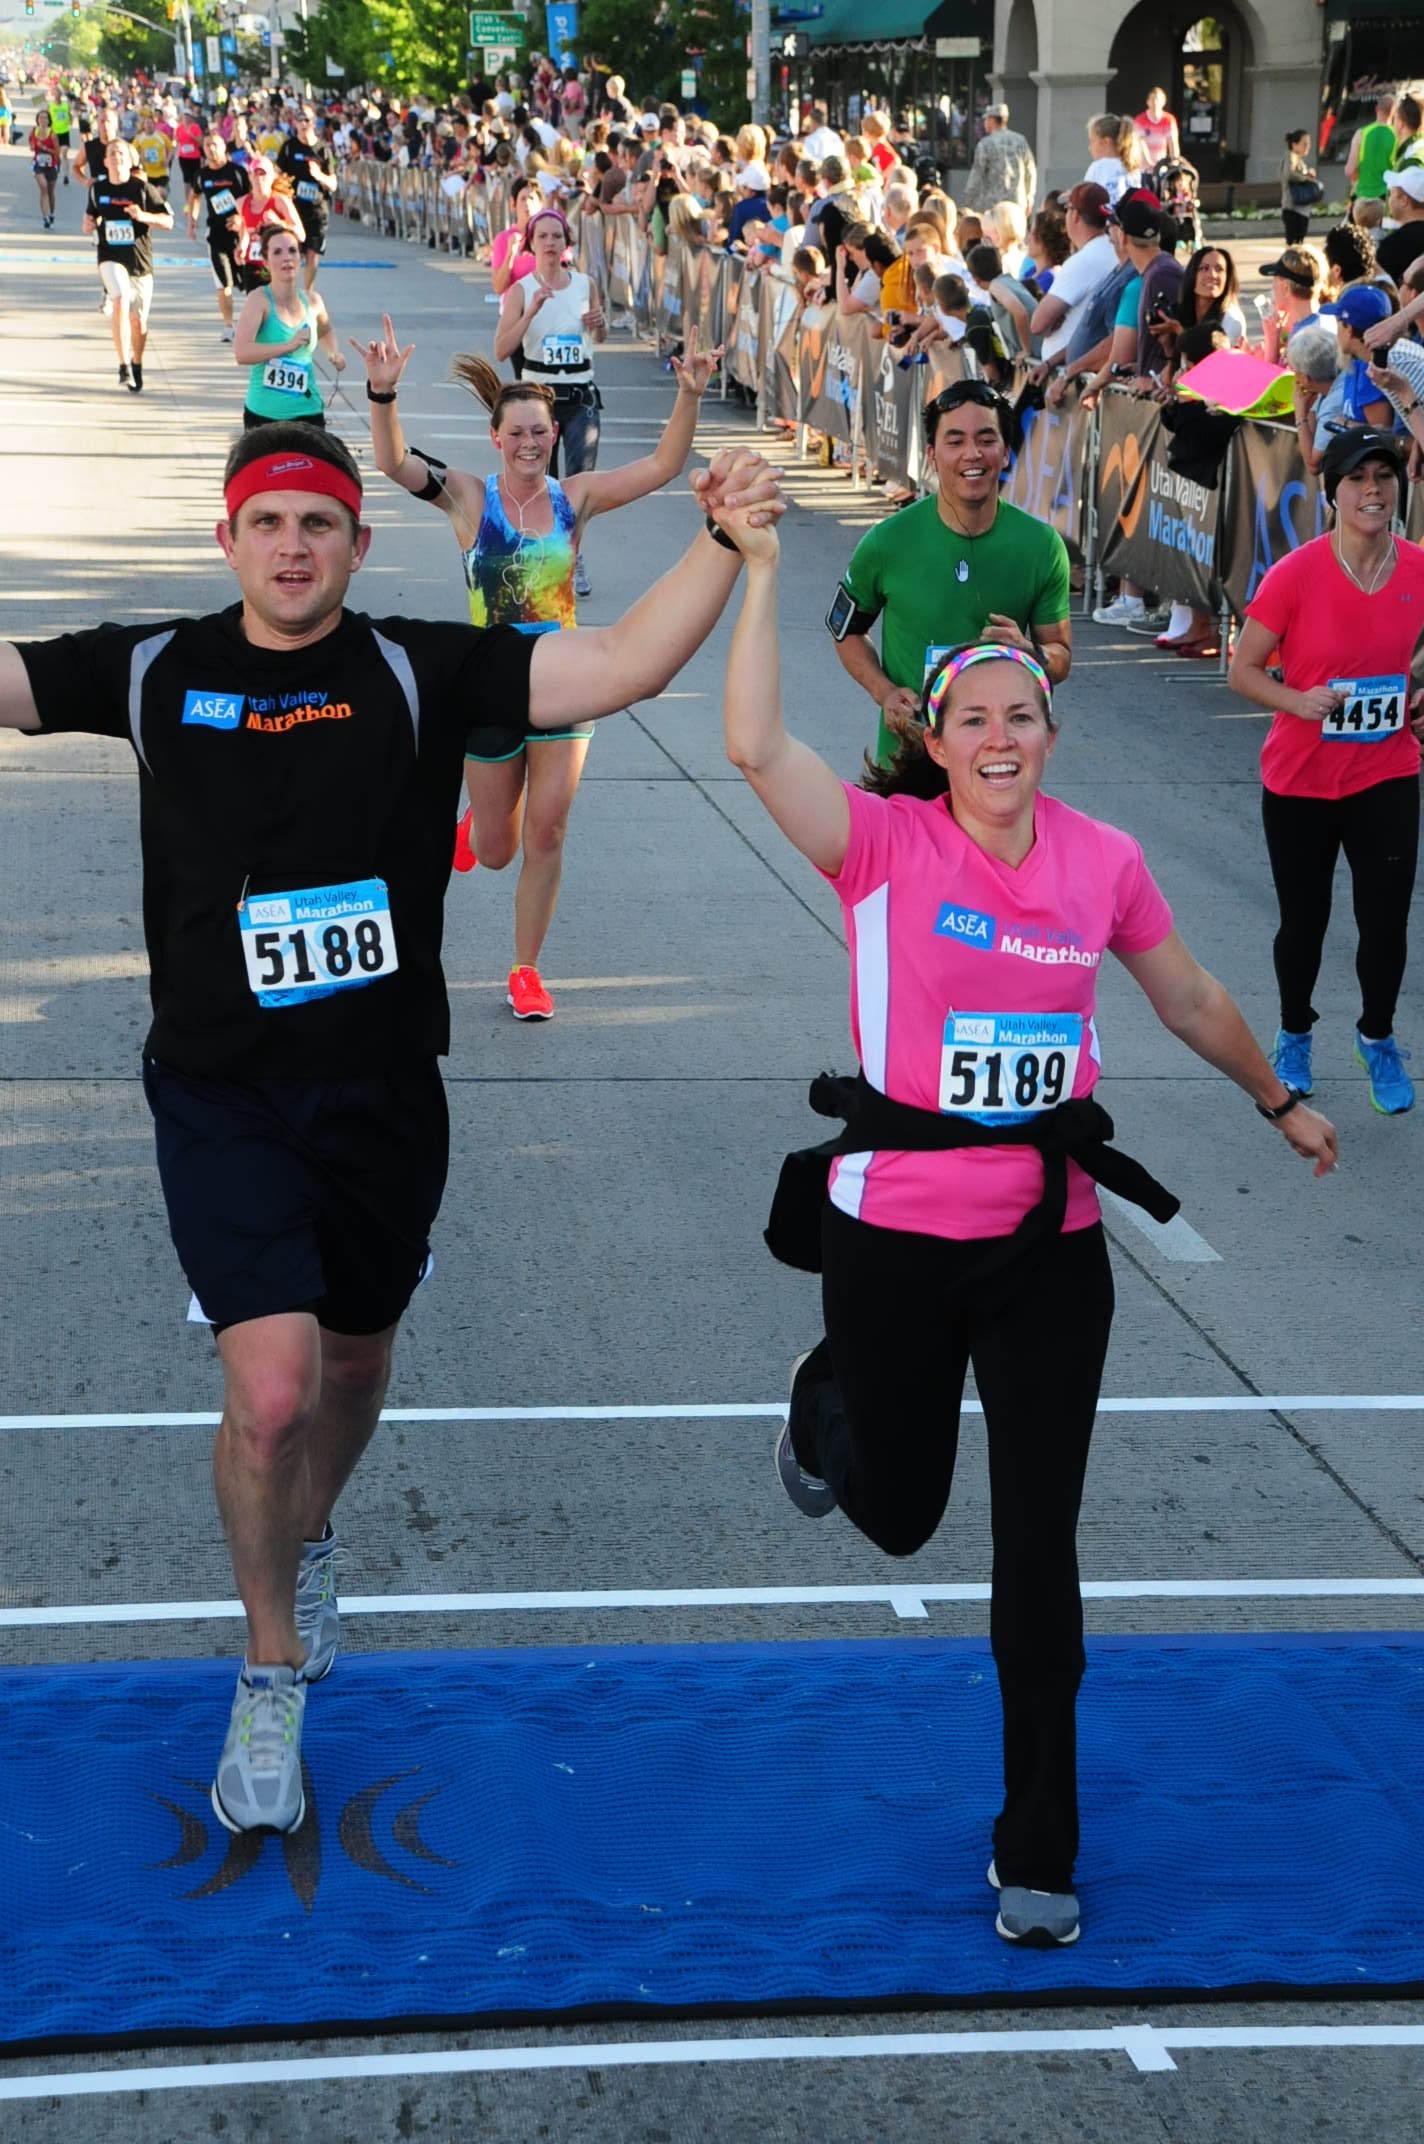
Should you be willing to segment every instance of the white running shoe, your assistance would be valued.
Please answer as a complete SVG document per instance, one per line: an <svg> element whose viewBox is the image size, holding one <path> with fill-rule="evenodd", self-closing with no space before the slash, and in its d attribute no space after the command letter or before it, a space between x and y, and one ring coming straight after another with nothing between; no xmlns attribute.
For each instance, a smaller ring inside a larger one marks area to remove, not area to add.
<svg viewBox="0 0 1424 2144"><path fill-rule="evenodd" d="M235 1833L268 1829L283 1833L295 1831L303 1821L305 1809L301 1762L301 1740L307 1685L300 1672L286 1665L252 1666L244 1662L238 1680L229 1727L210 1794L213 1810L226 1829Z"/></svg>
<svg viewBox="0 0 1424 2144"><path fill-rule="evenodd" d="M224 343L233 343L235 336L235 330L233 325L224 325L220 339Z"/></svg>
<svg viewBox="0 0 1424 2144"><path fill-rule="evenodd" d="M339 1606L336 1587L337 1565L343 1551L336 1535L332 1533L321 1543L303 1542L295 1598L295 1618L298 1635L306 1649L306 1659L302 1674L308 1684L324 1679L333 1664L339 1641Z"/></svg>
<svg viewBox="0 0 1424 2144"><path fill-rule="evenodd" d="M574 593L578 597L586 597L591 594L591 583L581 553L576 556L573 584Z"/></svg>
<svg viewBox="0 0 1424 2144"><path fill-rule="evenodd" d="M1111 604L1093 610L1093 621L1101 625L1114 626L1126 626L1131 620L1143 617L1145 606L1142 597L1127 597L1120 595Z"/></svg>

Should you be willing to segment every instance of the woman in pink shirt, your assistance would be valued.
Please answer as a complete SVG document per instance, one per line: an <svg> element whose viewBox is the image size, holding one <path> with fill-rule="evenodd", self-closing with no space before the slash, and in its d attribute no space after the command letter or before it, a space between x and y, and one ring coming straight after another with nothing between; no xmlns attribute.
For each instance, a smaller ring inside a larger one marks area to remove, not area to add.
<svg viewBox="0 0 1424 2144"><path fill-rule="evenodd" d="M1077 1938L1075 1701L1084 1666L1075 1530L1113 1306L1113 1286L1093 1179L1070 1158L1063 1204L1057 1134L1107 1182L1135 1165L1076 1134L1086 1120L1108 1139L1112 1125L1089 1099L1101 1073L1094 990L1104 955L1120 959L1168 1028L1243 1089L1320 1176L1336 1165L1334 1128L1281 1085L1228 993L1191 958L1133 837L1040 793L1056 738L1047 673L1017 629L955 653L930 678L925 732L905 743L894 765L849 785L783 727L779 691L776 534L731 511L717 518L747 557L747 587L725 667L726 750L791 842L827 879L843 903L851 960L851 1023L862 1072L820 1220L825 1339L793 1368L791 1412L775 1451L780 1484L801 1511L817 1517L839 1506L858 1529L893 1556L914 1554L934 1535L951 1493L964 1374L972 1360L987 1427L994 1553L990 1628L1004 1714L1005 1799L992 1833L999 1934L1040 1946Z"/></svg>
<svg viewBox="0 0 1424 2144"><path fill-rule="evenodd" d="M539 190L532 180L522 177L515 181L511 194L511 207L515 221L495 236L491 251L491 288L501 299L514 281L532 273L535 265L533 254L529 249L526 235L530 214L539 202Z"/></svg>

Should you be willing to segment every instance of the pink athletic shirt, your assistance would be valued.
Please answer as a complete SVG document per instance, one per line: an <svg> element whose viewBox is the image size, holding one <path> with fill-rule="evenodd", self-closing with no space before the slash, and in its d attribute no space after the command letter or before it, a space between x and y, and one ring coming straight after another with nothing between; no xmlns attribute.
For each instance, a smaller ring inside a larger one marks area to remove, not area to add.
<svg viewBox="0 0 1424 2144"><path fill-rule="evenodd" d="M944 800L882 799L849 785L850 839L844 866L830 881L844 906L850 953L852 1034L867 1082L896 1101L1000 1122L1093 1092L1102 1066L1094 1016L1097 971L1105 951L1134 954L1162 943L1173 919L1133 837L1040 794L1034 806L1035 846L1017 869L991 858L963 833ZM960 1240L1007 1236L1042 1196L1043 1162L1031 1148L937 1153L881 1151L842 1156L833 1163L830 1197L843 1212L873 1225ZM1065 1230L1085 1229L1100 1219L1095 1185L1070 1161Z"/></svg>
<svg viewBox="0 0 1424 2144"><path fill-rule="evenodd" d="M1413 649L1424 630L1424 549L1401 538L1393 571L1374 595L1368 596L1342 571L1327 533L1297 548L1271 566L1247 605L1247 614L1278 637L1283 678L1288 689L1304 691L1318 684L1355 685L1361 690L1346 694L1336 722L1328 726L1278 709L1262 747L1261 764L1264 787L1278 795L1338 799L1390 779L1418 774L1422 750L1409 725L1407 706Z"/></svg>

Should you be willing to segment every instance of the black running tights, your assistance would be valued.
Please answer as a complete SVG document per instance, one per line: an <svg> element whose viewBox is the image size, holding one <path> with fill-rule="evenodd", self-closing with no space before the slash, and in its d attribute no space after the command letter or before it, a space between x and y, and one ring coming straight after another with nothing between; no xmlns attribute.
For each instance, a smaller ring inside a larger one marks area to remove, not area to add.
<svg viewBox="0 0 1424 2144"><path fill-rule="evenodd" d="M987 1277L976 1277L984 1246L869 1226L827 1205L823 1227L825 1337L796 1378L791 1417L793 1447L801 1466L829 1483L850 1522L889 1554L907 1557L930 1541L946 1509L954 1472L964 1378L971 1360L986 1420L993 1543L990 1631L1003 1708L1005 1799L993 1833L1000 1881L1053 1891L1070 1890L1078 1842L1075 1705L1084 1666L1075 1530L1113 1308L1113 1284L1101 1225L1052 1237Z"/></svg>
<svg viewBox="0 0 1424 2144"><path fill-rule="evenodd" d="M1343 799L1297 798L1263 791L1263 824L1281 918L1273 949L1284 1031L1307 1034L1318 1016L1311 1002L1331 911L1333 874L1342 847L1349 866L1358 936L1356 968L1361 990L1360 1031L1375 1041L1390 1036L1407 957L1407 924L1416 871L1420 812L1419 781L1414 775L1390 779Z"/></svg>

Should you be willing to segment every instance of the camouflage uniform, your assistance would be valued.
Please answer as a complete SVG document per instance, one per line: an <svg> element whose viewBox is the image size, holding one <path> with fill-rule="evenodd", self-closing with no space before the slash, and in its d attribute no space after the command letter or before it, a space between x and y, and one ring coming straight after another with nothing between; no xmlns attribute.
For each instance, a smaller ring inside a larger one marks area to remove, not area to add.
<svg viewBox="0 0 1424 2144"><path fill-rule="evenodd" d="M973 164L963 195L963 207L976 212L986 211L1002 200L1014 201L1028 214L1035 204L1037 178L1035 158L1027 139L1009 127L1001 126L984 134L976 146Z"/></svg>

